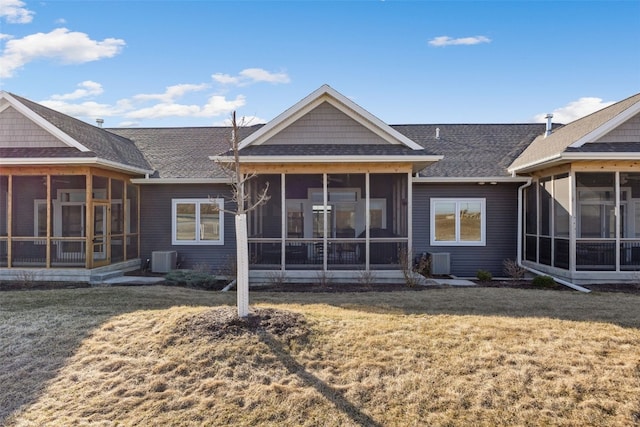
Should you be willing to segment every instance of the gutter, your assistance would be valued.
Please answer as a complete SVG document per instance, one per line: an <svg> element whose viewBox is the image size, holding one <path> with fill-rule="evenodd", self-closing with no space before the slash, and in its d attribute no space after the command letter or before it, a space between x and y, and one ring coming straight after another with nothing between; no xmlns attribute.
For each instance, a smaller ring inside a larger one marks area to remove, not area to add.
<svg viewBox="0 0 640 427"><path fill-rule="evenodd" d="M530 182L531 178L517 176L507 177L503 176L493 177L424 177L414 176L411 182L418 183L473 183L481 185L481 184L504 183L509 183Z"/></svg>
<svg viewBox="0 0 640 427"><path fill-rule="evenodd" d="M231 184L231 180L228 178L150 178L148 175L144 178L139 178L131 179L132 184Z"/></svg>
<svg viewBox="0 0 640 427"><path fill-rule="evenodd" d="M553 278L555 282L563 285L575 290L585 293L590 293L591 290L575 284L565 280L554 277L547 273L542 272L529 267L527 267L518 263L519 266L532 273L541 276L549 276Z"/></svg>
<svg viewBox="0 0 640 427"><path fill-rule="evenodd" d="M96 165L120 171L131 172L138 174L149 174L155 171L133 166L126 165L112 161L95 157L53 157L51 158L0 158L0 163L3 165L17 165L21 166L28 165L50 165L54 166L65 165Z"/></svg>

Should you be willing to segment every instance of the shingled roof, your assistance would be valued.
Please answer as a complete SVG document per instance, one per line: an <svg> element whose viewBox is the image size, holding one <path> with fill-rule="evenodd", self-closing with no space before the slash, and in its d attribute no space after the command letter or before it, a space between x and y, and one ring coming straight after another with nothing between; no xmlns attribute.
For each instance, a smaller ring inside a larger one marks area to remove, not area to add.
<svg viewBox="0 0 640 427"><path fill-rule="evenodd" d="M627 111L640 111L640 93L570 123L560 129L554 131L546 137L542 135L535 139L510 166L508 170L517 171L543 163L555 158L566 152L594 152L600 148L603 152L611 152L616 149L609 144L598 144L593 139L587 140L591 135L596 139L602 135L593 135L598 129L606 129L606 125L613 122ZM580 147L569 147L583 140ZM630 151L638 151L636 147ZM622 146L616 148L622 149ZM633 148L628 146L624 148Z"/></svg>
<svg viewBox="0 0 640 427"><path fill-rule="evenodd" d="M511 176L506 169L513 161L536 137L544 132L545 124L439 124L423 125L392 125L393 128L425 148L429 152L444 155L443 159L422 170L419 175L423 177L464 178L477 178L504 177ZM435 130L439 129L437 138Z"/></svg>
<svg viewBox="0 0 640 427"><path fill-rule="evenodd" d="M230 127L185 127L183 128L120 128L108 129L112 132L133 142L138 149L145 154L146 158L155 172L152 176L154 178L173 179L200 179L223 178L224 174L216 164L210 160L209 156L218 155L229 150ZM263 125L254 126L241 128L239 138L244 139Z"/></svg>
<svg viewBox="0 0 640 427"><path fill-rule="evenodd" d="M419 176L428 177L454 177L473 178L508 177L507 167L535 137L544 132L545 124L444 124L440 125L391 125L394 129L422 146L424 150L412 150L404 146L396 145L272 145L248 146L241 151L243 156L382 156L444 155L443 159L422 170ZM195 128L144 128L110 129L110 131L129 139L144 153L151 166L157 172L151 177L170 179L201 179L220 178L225 176L208 157L228 152L228 139L231 131L230 127L199 127ZM262 125L241 128L241 140L259 129ZM440 128L440 138L436 139L436 128Z"/></svg>
<svg viewBox="0 0 640 427"><path fill-rule="evenodd" d="M150 166L143 155L131 141L101 128L97 127L16 95L10 94L15 99L85 147L90 150L94 157L118 164L144 170L151 170ZM28 154L33 155L36 151L30 149ZM82 157L88 157L85 153Z"/></svg>

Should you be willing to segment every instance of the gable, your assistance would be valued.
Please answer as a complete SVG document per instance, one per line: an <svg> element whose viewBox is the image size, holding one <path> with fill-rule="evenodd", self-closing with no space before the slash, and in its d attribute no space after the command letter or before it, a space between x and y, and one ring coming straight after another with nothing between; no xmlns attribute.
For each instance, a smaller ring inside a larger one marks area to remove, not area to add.
<svg viewBox="0 0 640 427"><path fill-rule="evenodd" d="M640 142L640 114L638 114L633 117L593 142L602 143L613 143L636 142Z"/></svg>
<svg viewBox="0 0 640 427"><path fill-rule="evenodd" d="M264 142L263 145L302 145L325 144L355 145L366 144L389 144L383 139L328 102L324 102Z"/></svg>
<svg viewBox="0 0 640 427"><path fill-rule="evenodd" d="M324 107L310 115L308 123L302 122L300 124L307 135L313 133L311 128L313 120L322 120L322 124L328 126L333 137L339 137L339 129L332 129L331 124L326 118L333 116L346 125L347 129L355 135L362 137L369 138L369 134L361 133L367 130L378 137L366 145L380 145L381 141L389 145L397 145L406 147L412 150L423 150L423 148L382 121L327 85L324 85L278 116L254 133L250 135L239 144L241 150L250 146L257 146L263 144L321 106ZM330 141L323 137L320 144L308 142L305 145L331 145ZM349 143L349 145L363 145L356 140ZM319 127L315 132L319 134L325 130ZM360 128L356 129L353 123L359 124ZM272 142L271 145L283 145ZM318 140L317 134L313 139ZM345 120L345 117L353 121ZM288 135L289 140L292 135Z"/></svg>
<svg viewBox="0 0 640 427"><path fill-rule="evenodd" d="M50 133L19 112L11 106L0 112L0 147L5 148L38 148L61 147L68 147L68 145L61 141Z"/></svg>

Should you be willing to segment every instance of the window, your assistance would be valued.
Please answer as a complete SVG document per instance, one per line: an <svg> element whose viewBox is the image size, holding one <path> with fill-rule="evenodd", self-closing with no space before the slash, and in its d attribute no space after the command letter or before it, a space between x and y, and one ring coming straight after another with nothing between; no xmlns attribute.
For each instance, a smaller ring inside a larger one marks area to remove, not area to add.
<svg viewBox="0 0 640 427"><path fill-rule="evenodd" d="M485 246L485 199L431 199L431 246L453 245L470 246Z"/></svg>
<svg viewBox="0 0 640 427"><path fill-rule="evenodd" d="M222 210L224 206L224 199L172 199L172 245L220 245L224 244L223 228L224 216Z"/></svg>

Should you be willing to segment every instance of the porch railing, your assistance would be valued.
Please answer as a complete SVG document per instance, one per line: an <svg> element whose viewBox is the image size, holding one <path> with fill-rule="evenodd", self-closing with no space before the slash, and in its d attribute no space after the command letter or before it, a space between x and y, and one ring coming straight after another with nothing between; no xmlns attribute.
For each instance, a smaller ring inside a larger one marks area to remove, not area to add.
<svg viewBox="0 0 640 427"><path fill-rule="evenodd" d="M322 270L326 259L327 269L364 269L366 265L366 239L360 238L330 238L326 240L326 246L324 239L314 239L294 238L284 240L285 269L303 269ZM369 246L369 263L371 269L398 269L402 257L402 253L407 251L408 238L371 238ZM283 248L281 239L254 238L249 240L250 267L256 269L280 269L282 262L282 252Z"/></svg>

